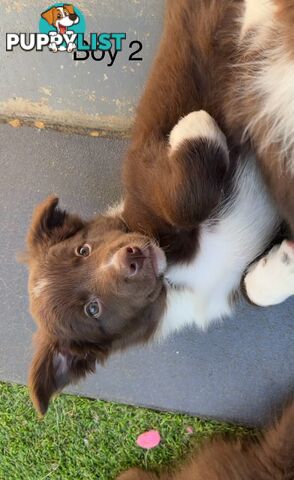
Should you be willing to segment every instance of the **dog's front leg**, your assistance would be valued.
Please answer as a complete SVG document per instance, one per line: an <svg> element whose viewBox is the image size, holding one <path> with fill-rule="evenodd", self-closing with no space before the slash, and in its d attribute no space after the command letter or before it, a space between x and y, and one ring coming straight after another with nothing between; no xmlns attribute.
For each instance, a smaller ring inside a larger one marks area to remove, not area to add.
<svg viewBox="0 0 294 480"><path fill-rule="evenodd" d="M193 112L181 119L171 132L169 139L153 139L152 137L141 146L130 150L125 163L125 173L124 178L127 189L133 192L133 197L142 204L141 217L146 209L159 219L177 228L192 229L208 218L221 201L230 161L229 154L225 137L209 114L204 111ZM128 220L131 224L136 217L131 200L128 205L128 211L133 213ZM145 220L148 225L148 214Z"/></svg>
<svg viewBox="0 0 294 480"><path fill-rule="evenodd" d="M229 165L229 155L226 138L210 115L204 111L197 111L191 113L180 120L171 132L169 139L168 166L169 174L165 181L168 194L162 198L162 208L167 219L176 226L187 228L193 227L207 219L220 202L222 196L224 184Z"/></svg>
<svg viewBox="0 0 294 480"><path fill-rule="evenodd" d="M75 44L76 43L70 42L68 45L67 50L70 54L71 53L77 48Z"/></svg>
<svg viewBox="0 0 294 480"><path fill-rule="evenodd" d="M52 42L54 43L50 43L48 46L51 51L55 53L59 50L58 49L56 43Z"/></svg>
<svg viewBox="0 0 294 480"><path fill-rule="evenodd" d="M49 32L50 42L48 46L49 50L55 53L58 51L58 47L56 41L57 36L55 32Z"/></svg>
<svg viewBox="0 0 294 480"><path fill-rule="evenodd" d="M71 41L72 35L74 35L76 34L72 31L69 30L65 33L67 33L67 51L70 53L74 51L77 48L75 43Z"/></svg>

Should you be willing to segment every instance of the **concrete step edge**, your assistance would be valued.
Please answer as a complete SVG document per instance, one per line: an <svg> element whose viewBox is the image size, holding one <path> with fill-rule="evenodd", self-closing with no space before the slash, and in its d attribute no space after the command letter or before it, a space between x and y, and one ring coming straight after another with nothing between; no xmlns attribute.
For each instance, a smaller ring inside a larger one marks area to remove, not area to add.
<svg viewBox="0 0 294 480"><path fill-rule="evenodd" d="M28 126L40 129L48 129L70 134L77 134L95 137L110 138L129 138L132 124L132 118L107 117L103 117L79 114L74 114L77 112L70 112L66 117L62 111L60 116L56 111L54 116L48 116L41 113L33 115L32 114L16 111L10 114L4 113L0 113L0 124L9 124L11 127L18 128L22 126Z"/></svg>

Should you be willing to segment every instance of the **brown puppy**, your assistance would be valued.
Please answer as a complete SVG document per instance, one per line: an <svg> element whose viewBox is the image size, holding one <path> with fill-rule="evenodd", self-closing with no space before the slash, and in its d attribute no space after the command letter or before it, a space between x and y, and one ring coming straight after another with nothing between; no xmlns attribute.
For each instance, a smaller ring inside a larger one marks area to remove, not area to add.
<svg viewBox="0 0 294 480"><path fill-rule="evenodd" d="M125 341L130 344L145 340L152 335L164 304L165 294L161 277L161 270L165 268L166 263L164 255L158 247L142 235L126 233L126 227L120 219L101 216L93 222L84 223L76 216L68 215L57 208L58 199L51 197L36 209L28 238L30 270L30 279L29 284L32 314L39 322L40 329L36 339L38 350L32 365L30 382L34 399L37 407L41 412L45 412L51 395L68 383L94 370L96 361L103 362L109 351L124 347ZM89 243L85 243L85 237Z"/></svg>
<svg viewBox="0 0 294 480"><path fill-rule="evenodd" d="M243 0L168 0L165 27L159 52L138 109L130 147L123 167L124 201L120 209L105 213L90 221L84 221L59 209L56 198L49 198L36 210L28 237L29 288L31 311L39 326L36 342L36 351L30 373L30 387L35 406L43 413L47 410L50 397L69 383L94 370L96 361L102 362L111 353L157 336L165 336L191 323L204 330L213 322L230 314L245 269L268 246L279 223L277 213L266 191L252 155L229 137L230 129L225 121L226 91L234 88L230 67L235 57L240 26L237 20L243 13ZM226 134L226 138L214 120Z"/></svg>
<svg viewBox="0 0 294 480"><path fill-rule="evenodd" d="M280 420L257 440L240 440L233 442L217 439L208 442L185 464L176 471L158 475L137 469L132 469L120 475L117 480L292 480L294 476L294 403L284 413Z"/></svg>

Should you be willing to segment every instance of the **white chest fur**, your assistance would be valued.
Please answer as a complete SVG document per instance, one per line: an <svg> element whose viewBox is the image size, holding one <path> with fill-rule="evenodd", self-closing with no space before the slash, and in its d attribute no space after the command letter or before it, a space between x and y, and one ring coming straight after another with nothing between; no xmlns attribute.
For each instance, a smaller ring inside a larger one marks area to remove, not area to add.
<svg viewBox="0 0 294 480"><path fill-rule="evenodd" d="M161 323L160 336L164 336L189 324L195 324L201 329L206 329L211 323L222 319L232 313L231 296L239 287L244 271L257 256L262 253L271 239L279 223L279 219L276 210L267 194L253 157L242 158L235 179L235 190L228 205L224 206L215 224L203 223L200 240L200 247L194 259L188 264L178 264L169 269L166 275L167 280L173 284L175 288L168 287L167 308Z"/></svg>
<svg viewBox="0 0 294 480"><path fill-rule="evenodd" d="M256 64L259 70L258 76L252 78L252 82L250 88L252 94L259 98L263 98L261 107L257 114L253 116L250 122L247 126L246 132L252 133L261 126L266 126L266 133L262 144L258 146L261 153L265 149L270 148L271 144L275 143L282 144L281 153L286 155L290 175L294 173L294 163L293 158L294 146L294 62L288 57L288 53L282 45L273 50L265 51L263 59Z"/></svg>
<svg viewBox="0 0 294 480"><path fill-rule="evenodd" d="M246 33L252 29L256 28L257 26L269 24L272 20L273 15L275 10L275 3L271 0L245 0L244 5L244 15L242 21L241 38L243 38Z"/></svg>
<svg viewBox="0 0 294 480"><path fill-rule="evenodd" d="M294 173L294 162L293 157L294 149L294 64L291 51L285 41L285 27L275 16L278 4L272 0L246 0L244 14L241 20L242 24L241 45L249 50L260 48L260 53L251 64L250 82L241 94L246 96L250 94L252 98L260 99L260 108L252 117L245 130L244 137L248 134L254 138L254 133L259 130L265 131L262 142L258 143L259 153L263 153L265 149L270 149L271 145L276 143L281 145L281 157L286 158L290 175ZM245 33L252 29L254 30L254 35L244 38ZM246 74L245 82L249 78L247 69Z"/></svg>

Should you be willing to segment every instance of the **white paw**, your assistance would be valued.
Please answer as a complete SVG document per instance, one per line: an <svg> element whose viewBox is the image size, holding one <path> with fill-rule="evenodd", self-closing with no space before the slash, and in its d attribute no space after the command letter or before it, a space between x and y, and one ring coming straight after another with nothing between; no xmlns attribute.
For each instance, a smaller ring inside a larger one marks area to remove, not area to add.
<svg viewBox="0 0 294 480"><path fill-rule="evenodd" d="M67 50L70 54L71 53L76 49L76 45L74 43L70 43L68 46Z"/></svg>
<svg viewBox="0 0 294 480"><path fill-rule="evenodd" d="M49 48L52 52L56 53L58 51L57 46L54 42L53 44L49 44Z"/></svg>
<svg viewBox="0 0 294 480"><path fill-rule="evenodd" d="M262 306L266 306L275 305L281 303L294 294L294 242L284 241L281 245L275 247L264 257L250 267L245 278L245 286L247 294L251 301L257 305Z"/></svg>
<svg viewBox="0 0 294 480"><path fill-rule="evenodd" d="M191 113L182 118L172 130L169 139L170 146L172 150L176 149L186 140L201 138L209 139L215 142L227 151L228 149L225 136L222 132L213 118L204 110L200 110Z"/></svg>

